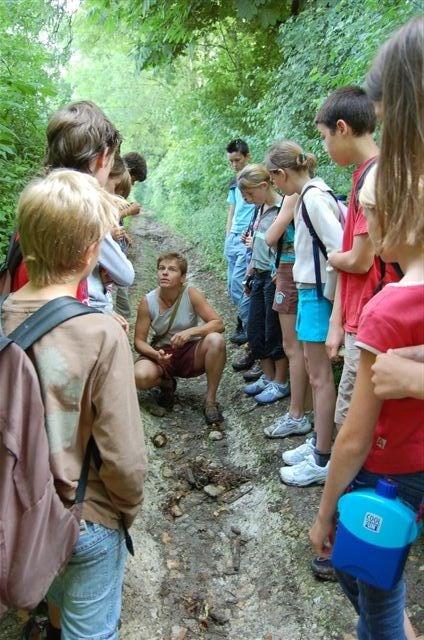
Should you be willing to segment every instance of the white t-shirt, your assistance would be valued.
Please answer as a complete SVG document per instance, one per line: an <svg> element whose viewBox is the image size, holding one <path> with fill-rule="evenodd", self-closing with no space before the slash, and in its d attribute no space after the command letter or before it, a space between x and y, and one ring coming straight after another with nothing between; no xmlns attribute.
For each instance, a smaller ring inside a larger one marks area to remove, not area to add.
<svg viewBox="0 0 424 640"><path fill-rule="evenodd" d="M340 210L334 198L327 192L331 190L321 178L313 178L304 185L295 209L294 219L295 223L295 238L294 242L295 256L295 261L293 269L293 276L296 284L304 284L315 285L316 283L313 253L312 238L301 214L302 195L308 187L314 186L318 188L309 189L305 194L304 200L311 222L318 236L325 246L328 253L334 250L340 250L342 246L343 231L340 221ZM319 251L321 274L321 280L323 284L327 281L328 274L326 270L326 262L324 256Z"/></svg>

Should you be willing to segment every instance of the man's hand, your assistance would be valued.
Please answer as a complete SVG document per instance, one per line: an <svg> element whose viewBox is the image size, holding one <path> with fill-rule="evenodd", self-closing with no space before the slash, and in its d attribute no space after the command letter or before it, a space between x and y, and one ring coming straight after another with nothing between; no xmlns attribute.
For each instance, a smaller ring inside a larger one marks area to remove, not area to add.
<svg viewBox="0 0 424 640"><path fill-rule="evenodd" d="M189 328L186 330L177 333L172 336L171 341L171 345L173 348L177 348L181 347L191 338L192 334Z"/></svg>
<svg viewBox="0 0 424 640"><path fill-rule="evenodd" d="M337 324L332 324L330 320L329 330L327 336L326 343L325 343L327 354L330 360L334 360L338 358L338 352L340 347L344 342L344 331L342 326Z"/></svg>
<svg viewBox="0 0 424 640"><path fill-rule="evenodd" d="M165 364L171 360L172 356L172 354L167 354L163 349L159 349L156 353L156 359L159 365L160 364Z"/></svg>
<svg viewBox="0 0 424 640"><path fill-rule="evenodd" d="M329 557L330 558L334 539L335 527L334 521L324 521L318 514L309 532L309 538L314 551L318 556Z"/></svg>

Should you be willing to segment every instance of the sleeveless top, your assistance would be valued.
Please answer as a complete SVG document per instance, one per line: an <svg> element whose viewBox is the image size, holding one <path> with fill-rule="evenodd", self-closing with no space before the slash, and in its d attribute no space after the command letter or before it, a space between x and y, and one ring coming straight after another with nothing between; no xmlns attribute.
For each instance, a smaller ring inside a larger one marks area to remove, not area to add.
<svg viewBox="0 0 424 640"><path fill-rule="evenodd" d="M169 345L173 335L186 329L194 327L198 325L198 317L190 300L189 293L190 286L186 286L181 299L174 321L170 330L164 337L155 344L155 348ZM168 308L162 312L160 311L158 293L159 295L159 288L157 288L146 294L146 299L151 320L151 327L156 335L162 335L166 330L175 304ZM198 340L197 336L189 339L192 340Z"/></svg>

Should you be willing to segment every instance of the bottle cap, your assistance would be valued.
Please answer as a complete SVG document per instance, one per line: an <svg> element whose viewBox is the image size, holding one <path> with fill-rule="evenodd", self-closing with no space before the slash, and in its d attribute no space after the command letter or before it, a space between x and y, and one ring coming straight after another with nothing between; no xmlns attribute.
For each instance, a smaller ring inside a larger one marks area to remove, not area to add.
<svg viewBox="0 0 424 640"><path fill-rule="evenodd" d="M387 478L388 479L380 479L377 483L375 491L377 495L390 499L395 499L397 495L397 484L391 480Z"/></svg>

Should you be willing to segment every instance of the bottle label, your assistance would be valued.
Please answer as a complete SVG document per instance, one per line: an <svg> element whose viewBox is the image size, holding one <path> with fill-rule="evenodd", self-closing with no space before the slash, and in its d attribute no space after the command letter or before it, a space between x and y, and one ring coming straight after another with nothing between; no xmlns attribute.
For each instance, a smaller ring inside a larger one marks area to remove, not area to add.
<svg viewBox="0 0 424 640"><path fill-rule="evenodd" d="M275 300L276 304L282 304L286 296L285 295L283 292L280 291L276 293Z"/></svg>
<svg viewBox="0 0 424 640"><path fill-rule="evenodd" d="M367 512L364 519L363 526L368 530L375 533L379 533L383 522L383 518L379 515Z"/></svg>

